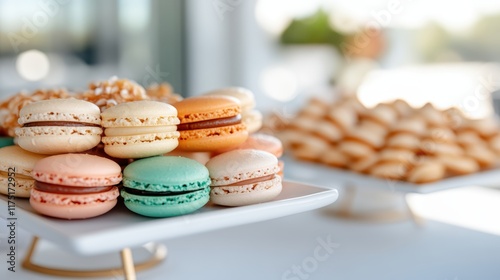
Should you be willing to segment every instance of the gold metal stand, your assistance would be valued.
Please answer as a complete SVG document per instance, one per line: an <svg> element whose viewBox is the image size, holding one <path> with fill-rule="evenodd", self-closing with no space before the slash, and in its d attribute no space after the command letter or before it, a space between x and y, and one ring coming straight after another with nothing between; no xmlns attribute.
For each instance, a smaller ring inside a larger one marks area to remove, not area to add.
<svg viewBox="0 0 500 280"><path fill-rule="evenodd" d="M136 280L136 275L135 271L145 270L153 267L161 263L167 256L167 248L163 245L157 244L150 259L142 263L134 265L132 255L130 248L124 248L120 253L121 255L122 267L98 270L69 270L43 266L33 263L32 260L39 238L40 237L35 236L32 241L28 250L27 254L22 263L22 265L25 269L44 274L65 277L77 277L81 278L86 277L109 277L124 276L124 279L129 280Z"/></svg>
<svg viewBox="0 0 500 280"><path fill-rule="evenodd" d="M404 220L410 218L415 225L420 227L424 225L425 220L417 215L413 211L408 203L406 194L403 202L407 211L393 210L381 211L370 213L356 213L352 211L353 203L355 198L357 194L357 189L353 186L346 186L343 199L338 210L334 214L338 217L349 219L365 221L372 222L394 222Z"/></svg>

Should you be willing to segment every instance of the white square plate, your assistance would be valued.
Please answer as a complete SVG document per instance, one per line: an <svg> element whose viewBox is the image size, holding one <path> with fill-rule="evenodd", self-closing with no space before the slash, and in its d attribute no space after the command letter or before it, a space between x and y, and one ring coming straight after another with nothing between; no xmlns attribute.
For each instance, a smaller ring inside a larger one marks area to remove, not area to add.
<svg viewBox="0 0 500 280"><path fill-rule="evenodd" d="M209 203L195 213L182 216L167 218L149 218L138 215L125 208L122 201L109 212L101 216L84 220L63 220L39 215L31 207L28 200L19 198L15 199L16 205L15 212L16 224L43 239L51 241L65 249L84 255L89 255L121 250L126 247L132 247L141 245L145 243L239 225L268 220L307 211L322 207L332 203L338 198L337 190L293 182L284 180L283 185L283 190L279 196L272 201L253 205L238 207L221 207ZM7 207L8 201L6 195L0 195L0 217L8 219Z"/></svg>

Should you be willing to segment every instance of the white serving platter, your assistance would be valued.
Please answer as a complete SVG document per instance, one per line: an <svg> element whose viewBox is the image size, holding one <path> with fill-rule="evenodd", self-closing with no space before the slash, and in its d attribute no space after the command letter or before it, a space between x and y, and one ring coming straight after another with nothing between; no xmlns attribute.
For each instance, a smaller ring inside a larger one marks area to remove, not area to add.
<svg viewBox="0 0 500 280"><path fill-rule="evenodd" d="M292 180L303 181L318 185L329 186L354 186L360 188L373 188L395 192L425 194L460 187L476 185L485 186L492 186L497 185L500 181L500 169L496 168L468 175L451 177L435 182L424 184L416 184L407 182L383 179L361 174L346 170L327 166L317 163L307 162L296 160L290 157L284 157L285 167L284 169L285 177Z"/></svg>
<svg viewBox="0 0 500 280"><path fill-rule="evenodd" d="M283 185L283 190L279 196L272 201L253 205L238 207L221 207L209 203L195 213L182 216L167 218L150 218L131 213L120 200L118 205L109 212L101 216L84 220L62 220L39 215L32 208L27 199L16 198L15 218L17 226L23 228L44 239L50 241L67 250L83 255L90 255L118 251L126 247L132 247L139 246L148 242L156 241L234 226L268 220L311 210L325 206L337 200L338 194L336 189L326 188L284 180ZM6 219L8 214L7 207L8 201L5 195L0 195L0 217Z"/></svg>

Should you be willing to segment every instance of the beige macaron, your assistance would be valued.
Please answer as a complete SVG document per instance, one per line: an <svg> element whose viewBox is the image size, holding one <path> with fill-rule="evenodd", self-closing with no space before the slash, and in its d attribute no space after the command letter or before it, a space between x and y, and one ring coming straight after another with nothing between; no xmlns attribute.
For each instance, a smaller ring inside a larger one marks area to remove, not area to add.
<svg viewBox="0 0 500 280"><path fill-rule="evenodd" d="M445 174L445 167L443 163L438 160L434 159L429 159L431 160L426 160L418 164L411 169L408 173L407 177L407 181L414 183L421 184L428 183L440 180L444 178Z"/></svg>
<svg viewBox="0 0 500 280"><path fill-rule="evenodd" d="M479 164L473 159L465 156L449 155L441 155L436 158L445 166L447 172L451 175L464 175L472 173L477 172L480 168Z"/></svg>
<svg viewBox="0 0 500 280"><path fill-rule="evenodd" d="M345 155L345 154L335 147L331 147L331 148L323 152L319 157L319 161L322 163L332 167L342 168L346 166L349 162L349 157Z"/></svg>
<svg viewBox="0 0 500 280"><path fill-rule="evenodd" d="M398 134L394 134L387 138L385 144L387 148L403 149L415 151L419 149L420 147L420 139L419 137L409 133L396 133Z"/></svg>
<svg viewBox="0 0 500 280"><path fill-rule="evenodd" d="M465 155L473 159L478 163L481 168L489 168L493 166L497 161L497 158L493 150L492 150L485 145L479 144L475 144L477 145L469 145L464 148L465 152Z"/></svg>
<svg viewBox="0 0 500 280"><path fill-rule="evenodd" d="M410 117L412 118L408 118L400 120L396 123L391 126L390 129L391 133L389 134L404 133L409 133L417 136L425 134L427 127L426 123L425 122L422 118L418 117Z"/></svg>
<svg viewBox="0 0 500 280"><path fill-rule="evenodd" d="M343 138L344 134L344 132L335 124L327 120L322 119L317 121L313 128L313 133L328 141L332 143L336 143Z"/></svg>
<svg viewBox="0 0 500 280"><path fill-rule="evenodd" d="M408 167L404 164L395 162L381 162L377 163L369 169L368 174L377 177L386 179L397 180L402 180L405 178L408 171Z"/></svg>
<svg viewBox="0 0 500 280"><path fill-rule="evenodd" d="M357 120L357 115L355 111L351 108L338 106L333 108L332 108L328 114L327 113L327 118L330 120L341 129L344 131L349 131L356 124Z"/></svg>
<svg viewBox="0 0 500 280"><path fill-rule="evenodd" d="M379 158L377 153L373 153L369 155L352 161L348 164L348 168L353 171L361 173L367 173L370 168L375 164L378 162Z"/></svg>
<svg viewBox="0 0 500 280"><path fill-rule="evenodd" d="M46 155L37 154L27 151L16 145L13 145L0 148L0 193L15 197L22 197L26 198L30 196L31 189L34 187L35 181L31 175L33 168L38 161L46 157Z"/></svg>
<svg viewBox="0 0 500 280"><path fill-rule="evenodd" d="M393 108L394 108L397 113L399 118L406 117L414 113L414 108L410 106L407 102L401 99L397 99L390 104Z"/></svg>

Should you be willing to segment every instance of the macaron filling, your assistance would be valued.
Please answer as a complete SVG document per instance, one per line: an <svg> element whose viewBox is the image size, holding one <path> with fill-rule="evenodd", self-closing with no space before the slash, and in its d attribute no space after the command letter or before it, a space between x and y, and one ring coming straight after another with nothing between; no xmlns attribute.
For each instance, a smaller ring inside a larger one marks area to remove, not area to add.
<svg viewBox="0 0 500 280"><path fill-rule="evenodd" d="M180 131L190 130L214 128L228 126L240 124L242 119L240 114L238 114L238 115L230 117L215 119L195 122L189 123L185 123L177 125L177 130Z"/></svg>
<svg viewBox="0 0 500 280"><path fill-rule="evenodd" d="M34 188L39 191L60 194L84 194L95 193L106 192L112 189L114 186L91 187L73 187L61 185L46 183L38 181L35 181Z"/></svg>
<svg viewBox="0 0 500 280"><path fill-rule="evenodd" d="M87 123L76 122L64 121L40 121L38 122L32 122L23 124L22 127L28 127L49 126L53 126L74 127L82 127L87 126L96 127L100 127L100 125L99 124Z"/></svg>
<svg viewBox="0 0 500 280"><path fill-rule="evenodd" d="M240 186L254 184L271 180L273 180L276 176L275 174L271 174L266 176L255 178L245 180L230 184L226 185L227 186Z"/></svg>
<svg viewBox="0 0 500 280"><path fill-rule="evenodd" d="M170 196L181 195L199 191L204 189L189 190L183 191L151 191L141 190L125 187L124 186L122 190L130 194L142 196Z"/></svg>

